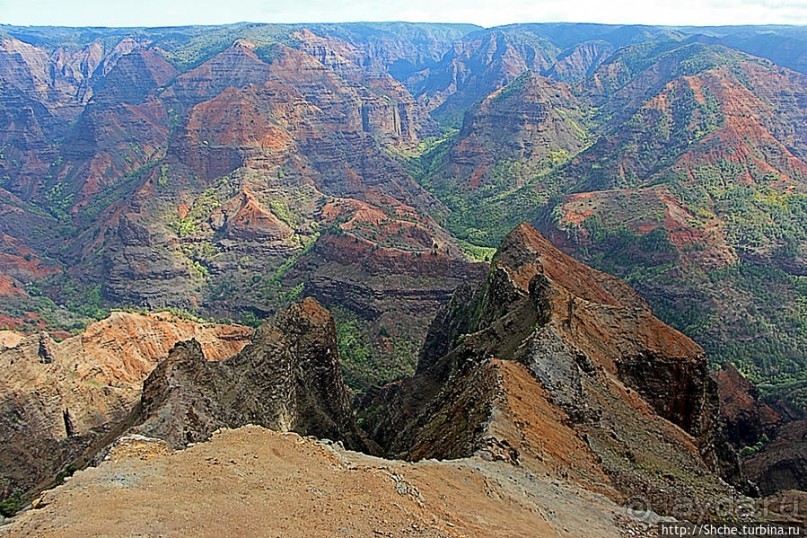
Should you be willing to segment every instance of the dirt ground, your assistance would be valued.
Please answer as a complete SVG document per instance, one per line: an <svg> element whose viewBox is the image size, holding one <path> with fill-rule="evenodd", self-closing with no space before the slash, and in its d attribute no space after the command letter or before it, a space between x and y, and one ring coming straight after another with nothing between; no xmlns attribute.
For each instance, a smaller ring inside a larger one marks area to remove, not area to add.
<svg viewBox="0 0 807 538"><path fill-rule="evenodd" d="M477 458L451 461L393 462L351 452L293 434L284 434L250 426L216 434L212 440L174 453L163 442L133 439L120 443L100 466L79 472L64 485L44 493L34 506L0 527L0 537L76 537L97 536L290 537L525 537L611 537L631 535L634 522L625 523L625 510L604 497L503 462L487 462Z"/></svg>

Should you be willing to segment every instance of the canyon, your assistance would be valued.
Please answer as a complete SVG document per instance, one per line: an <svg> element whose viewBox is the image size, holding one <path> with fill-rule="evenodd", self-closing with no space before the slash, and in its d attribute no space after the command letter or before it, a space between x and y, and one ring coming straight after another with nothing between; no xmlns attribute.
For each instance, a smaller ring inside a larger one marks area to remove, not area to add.
<svg viewBox="0 0 807 538"><path fill-rule="evenodd" d="M122 365L113 361L95 368L93 388L106 397L125 380L139 389L140 399L115 400L105 418L96 414L94 434L107 433L102 442L78 444L77 450L50 453L50 465L78 471L67 483L36 497L29 509L1 529L10 535L77 536L106 521L115 528L164 529L161 518L131 522L123 507L130 502L143 509L182 490L189 518L183 523L165 515L172 532L216 533L218 527L194 508L195 498L223 476L224 464L246 498L310 506L324 518L306 533L336 528L395 535L453 536L468 532L526 532L527 525L537 525L552 536L573 533L569 526L608 536L650 532L658 521L721 518L720 505L755 507L749 517L759 513L756 485L746 480L745 469L783 469L759 461L762 456L781 462L776 447L789 446L797 462L784 464L797 473L804 460L785 434L767 430L778 439L742 468L732 444L742 411L777 424L778 415L755 400L754 388L733 370L712 379L701 347L654 317L645 302L626 283L581 264L554 247L532 227L523 223L505 238L482 285L460 287L430 325L415 374L354 398L342 379L334 318L315 299L307 298L265 321L252 335L247 329L120 313L61 344L32 337L0 353L0 358L26 370L49 368L80 338L88 358L115 357L116 345L130 346ZM252 521L224 490L213 493L248 533L287 528L290 520ZM347 509L333 488L315 476L319 469L338 481L342 489L362 488L365 514L353 513L360 504ZM87 437L80 406L64 412L59 438ZM124 488L109 504L74 503L83 490L102 497L112 488ZM39 460L12 458L4 451L4 465L25 476ZM141 324L150 324L153 337L135 346L120 324L147 334ZM75 375L50 381L50 388L64 393L80 384ZM458 489L486 515L483 521L459 505ZM801 521L784 509L764 516L771 521ZM40 419L22 415L17 423L36 433ZM180 325L189 339L166 347L177 335L166 328ZM267 486L265 472L286 485ZM785 494L798 498L799 478ZM782 495L761 480L766 495ZM86 409L100 409L101 396L90 402ZM92 346L103 330L105 347ZM97 373L118 367L113 377ZM539 509L529 507L540 494ZM639 498L644 508L630 508Z"/></svg>
<svg viewBox="0 0 807 538"><path fill-rule="evenodd" d="M807 246L807 66L798 52L807 42L803 27L679 27L580 24L519 24L490 28L459 24L370 23L285 25L245 23L212 27L142 28L0 27L0 445L0 512L27 509L0 529L13 535L80 535L108 527L151 534L167 521L132 522L124 512L128 502L159 512L145 490L170 499L185 491L188 520L170 532L213 536L221 526L197 509L206 488L247 533L287 531L288 519L256 522L214 482L234 474L240 496L324 515L319 534L452 536L489 535L652 535L657 521L717 519L720 503L752 508L767 521L800 521L783 507L803 498L807 380L804 277ZM363 499L360 516L319 475L344 483ZM274 474L273 487L261 490L261 477ZM160 477L177 469L178 483ZM115 497L96 507L91 498Z"/></svg>

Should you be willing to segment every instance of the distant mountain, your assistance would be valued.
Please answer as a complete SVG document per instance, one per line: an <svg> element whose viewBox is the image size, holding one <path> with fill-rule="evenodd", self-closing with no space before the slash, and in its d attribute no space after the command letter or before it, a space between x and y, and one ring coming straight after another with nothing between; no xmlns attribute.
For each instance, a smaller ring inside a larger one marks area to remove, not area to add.
<svg viewBox="0 0 807 538"><path fill-rule="evenodd" d="M682 494L708 518L727 500L745 506L750 495L804 487L803 431L807 405L807 81L804 27L775 26L702 28L595 24L519 24L486 29L472 25L387 23L271 25L246 23L211 27L143 28L47 28L0 26L0 325L2 464L0 513L12 513L43 488L102 455L124 432L161 438L161 442L134 436L111 448L148 457L209 439L217 429L251 424L323 437L375 454L404 459L457 458L466 475L453 474L423 494L388 467L346 464L337 445L324 456L292 435L265 439L291 456L383 482L419 513L441 505L441 492L480 491L479 508L503 490L502 527L526 512L551 533L599 525L602 536L650 532L617 512L637 492L655 514L693 519L679 501ZM476 513L465 521L447 516L437 535L485 534ZM426 461L405 469L435 479L432 470L455 474L458 468ZM26 517L35 526L55 513L45 497ZM116 309L172 311L173 316L112 313ZM571 528L556 519L578 509ZM321 498L322 491L305 489L305 499ZM408 523L404 533L432 532ZM553 495L539 514L534 503Z"/></svg>
<svg viewBox="0 0 807 538"><path fill-rule="evenodd" d="M183 308L205 316L235 318L252 324L306 293L334 310L351 385L361 388L411 372L430 318L462 281L482 279L494 245L521 220L530 220L567 251L636 285L660 316L703 344L715 362L732 361L777 397L805 390L804 366L805 164L805 28L782 26L700 28L582 24L522 24L486 29L471 25L387 23L280 25L246 23L211 27L109 29L0 26L0 310L0 326L73 331L117 305Z"/></svg>
<svg viewBox="0 0 807 538"><path fill-rule="evenodd" d="M389 283L370 284L366 272L384 271L388 262L414 272L395 301L417 301L411 312L433 309L474 268L455 241L428 216L441 205L406 173L389 152L406 150L437 130L435 123L399 82L385 72L433 60L441 42L461 34L462 26L352 25L335 27L332 34L318 35L310 28L245 25L209 31L198 29L112 31L84 34L65 29L31 29L36 47L12 37L3 38L3 82L6 87L0 108L9 128L3 130L3 159L0 166L8 211L18 215L2 224L11 257L28 247L50 278L42 286L59 303L80 303L97 285L99 303L181 307L219 316L257 319L300 294L305 284L314 295L329 285L305 271L287 284L289 269L308 252L330 268L343 264L346 269L329 274L340 290L357 289L350 306L373 325L372 345L386 357L388 343L379 340L378 330L408 350L425 333L427 320L420 314L404 314L400 327L387 318L388 308L369 305ZM43 313L37 317L54 318L58 308L44 299L14 297L8 307ZM22 291L31 279L21 274L16 287ZM10 275L20 274L13 260L8 259ZM326 246L331 240L343 242L337 251ZM381 261L353 267L364 258ZM399 368L413 368L413 356Z"/></svg>
<svg viewBox="0 0 807 538"><path fill-rule="evenodd" d="M715 361L732 360L758 381L778 380L800 388L804 383L803 279L807 233L804 202L807 175L805 117L805 75L677 29L674 35L651 28L633 29L601 42L615 48L605 58L596 60L577 81L557 83L558 65L543 71L546 76L514 70L510 81L468 109L458 132L433 143L411 167L423 184L450 208L441 221L460 239L491 246L509 228L524 219L534 221L554 242L597 267L628 279L642 292L661 317L701 341ZM546 89L555 87L560 102L546 101ZM543 36L565 46L558 36L546 31ZM521 36L526 29L519 26L511 29Z"/></svg>

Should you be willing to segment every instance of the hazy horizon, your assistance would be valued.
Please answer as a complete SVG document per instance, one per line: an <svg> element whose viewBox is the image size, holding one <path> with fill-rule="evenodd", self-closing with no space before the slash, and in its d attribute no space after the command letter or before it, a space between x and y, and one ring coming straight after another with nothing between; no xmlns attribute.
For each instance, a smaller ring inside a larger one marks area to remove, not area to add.
<svg viewBox="0 0 807 538"><path fill-rule="evenodd" d="M241 20L232 22L216 23L199 23L177 24L147 25L93 25L89 24L81 25L59 24L21 24L9 23L0 21L0 26L19 28L68 28L125 29L152 29L198 27L208 27L246 25L285 25L289 26L327 24L343 25L360 24L372 25L377 24L442 25L465 25L488 29L515 25L550 24L621 26L648 26L678 28L765 27L788 27L799 28L807 26L807 23L801 24L773 23L717 24L663 24L620 22L595 22L583 20L555 21L537 21L529 20L485 26L471 22L455 21L361 20L330 21L310 20L283 22L248 20Z"/></svg>
<svg viewBox="0 0 807 538"><path fill-rule="evenodd" d="M403 5L382 5L366 0L306 0L292 3L269 0L248 0L222 8L221 2L181 0L169 3L159 0L142 0L136 4L111 0L99 5L89 0L58 1L54 0L32 0L23 4L12 0L0 0L0 24L21 26L118 27L159 27L232 24L241 22L291 24L364 22L392 22L470 24L486 27L523 23L556 23L641 24L661 26L807 25L807 0L705 0L683 0L673 3L660 0L650 0L638 8L630 0L619 0L608 3L586 0L570 4L562 0L547 0L540 2L515 0L502 5L495 5L477 0L451 0L438 4L424 0L413 0Z"/></svg>

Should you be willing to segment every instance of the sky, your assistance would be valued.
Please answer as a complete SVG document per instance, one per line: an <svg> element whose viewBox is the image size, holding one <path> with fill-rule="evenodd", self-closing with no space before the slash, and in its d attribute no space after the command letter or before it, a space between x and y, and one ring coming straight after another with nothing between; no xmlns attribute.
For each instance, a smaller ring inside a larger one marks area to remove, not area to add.
<svg viewBox="0 0 807 538"><path fill-rule="evenodd" d="M363 21L458 22L472 23L487 27L511 23L530 22L584 22L679 25L807 24L807 0L498 0L406 0L402 1L336 0L131 0L0 0L0 24L84 26L165 26L195 24L220 24L245 21L256 22L329 22Z"/></svg>

